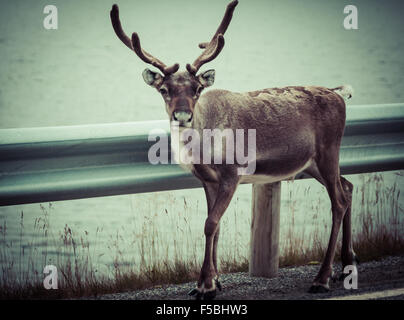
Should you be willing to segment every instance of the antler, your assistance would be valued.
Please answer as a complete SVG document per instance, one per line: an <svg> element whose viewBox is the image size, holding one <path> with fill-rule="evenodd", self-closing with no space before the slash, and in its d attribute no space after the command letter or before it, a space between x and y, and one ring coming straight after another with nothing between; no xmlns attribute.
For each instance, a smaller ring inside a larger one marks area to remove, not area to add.
<svg viewBox="0 0 404 320"><path fill-rule="evenodd" d="M118 5L114 4L110 13L111 20L113 28L115 32L118 37L126 46L132 50L145 62L154 66L160 70L166 75L174 73L179 69L179 64L177 63L172 66L168 67L161 61L142 49L140 44L140 40L138 34L134 32L131 39L126 35L122 28L121 23L119 17L119 9Z"/></svg>
<svg viewBox="0 0 404 320"><path fill-rule="evenodd" d="M205 49L203 53L194 61L192 65L188 64L187 63L186 67L189 73L195 74L199 69L202 65L216 58L224 47L224 38L223 36L227 29L231 21L233 14L234 10L238 3L238 0L235 0L228 4L225 14L216 32L210 42L200 43L199 46L201 49Z"/></svg>

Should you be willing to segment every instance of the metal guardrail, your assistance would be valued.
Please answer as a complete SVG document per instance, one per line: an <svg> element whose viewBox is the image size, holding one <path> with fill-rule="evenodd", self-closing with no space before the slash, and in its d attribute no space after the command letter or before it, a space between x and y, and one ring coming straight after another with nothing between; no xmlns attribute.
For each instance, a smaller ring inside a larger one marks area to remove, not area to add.
<svg viewBox="0 0 404 320"><path fill-rule="evenodd" d="M76 126L12 129L0 129L0 206L125 194L201 187L200 182L190 174L182 170L177 164L153 165L148 162L148 149L155 141L148 142L148 136L152 129L160 128L169 134L169 121L133 122ZM404 169L404 104L381 104L373 105L347 106L347 123L340 154L340 165L342 174L347 174ZM303 174L296 179L305 178Z"/></svg>

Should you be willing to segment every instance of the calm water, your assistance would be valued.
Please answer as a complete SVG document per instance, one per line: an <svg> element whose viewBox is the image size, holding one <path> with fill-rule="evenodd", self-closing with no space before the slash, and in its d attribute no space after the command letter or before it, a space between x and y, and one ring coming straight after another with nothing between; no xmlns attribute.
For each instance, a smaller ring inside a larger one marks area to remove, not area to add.
<svg viewBox="0 0 404 320"><path fill-rule="evenodd" d="M52 1L59 11L59 29L51 31L42 28L44 1L0 1L0 128L52 126L161 119L166 117L161 97L143 82L141 75L145 65L117 39L111 28L108 13L114 1ZM359 30L348 31L341 26L344 17L342 1L242 1L237 8L232 23L226 34L226 46L218 58L208 66L217 70L215 88L244 91L274 86L312 84L333 87L346 83L352 84L356 92L350 104L396 103L404 101L404 23L402 16L404 5L402 1L351 1L359 10ZM173 192L54 202L52 206L35 204L0 208L0 221L6 222L7 236L1 244L12 255L2 260L15 260L17 265L30 249L36 246L35 259L41 265L43 257L54 259L62 249L51 247L49 238L58 238L66 224L79 236L88 237L92 254L99 263L107 269L118 255L121 261L139 263L142 248L151 259L170 257L175 253L191 259L203 244L203 222L206 216L203 190L182 190ZM168 64L179 62L182 68L200 54L197 44L210 38L222 16L227 1L119 1L123 26L128 33L136 30L140 35L143 46ZM292 232L298 235L304 231L309 245L308 233L316 229L326 235L330 220L329 202L325 191L315 181L299 181L292 183L283 183L282 214L282 242ZM221 249L222 254L245 256L248 249L251 203L251 186L241 186L223 219ZM47 211L51 231L46 237L38 235L38 220L35 228L35 220ZM385 187L392 187L395 183L400 191L404 178L394 173L383 174ZM349 177L357 185L362 185L361 177ZM20 216L22 211L24 215L22 230Z"/></svg>
<svg viewBox="0 0 404 320"><path fill-rule="evenodd" d="M1 244L8 257L2 257L3 262L14 260L13 268L21 263L23 268L29 267L28 261L34 260L39 271L46 264L59 264L67 256L73 256L72 246L65 247L60 239L66 225L73 231L73 236L78 246L77 254L83 258L89 256L100 271L107 273L113 271L114 261L124 266L141 267L143 257L145 264L151 264L157 261L179 259L183 261L201 261L204 245L203 227L206 216L205 196L202 189L154 193L54 202L50 204L29 204L1 208L0 219L7 228L6 238L0 237ZM302 249L312 246L314 236L326 243L329 235L331 223L330 203L325 189L318 183L313 180L282 183L281 229L281 247L287 247L290 241L302 241ZM382 181L368 183L370 175L355 175L346 177L355 185L352 213L354 234L362 229L363 217L369 214L376 220L380 218L381 222L393 230L397 228L404 236L404 199L396 193L404 184L404 176L395 171L381 174ZM244 258L248 258L251 216L251 186L241 185L222 219L220 248L221 256L227 260ZM399 220L394 222L394 211L397 207L399 211ZM89 243L89 251L82 243ZM392 197L399 200L395 205ZM395 185L396 191L388 189ZM366 205L361 202L364 196Z"/></svg>

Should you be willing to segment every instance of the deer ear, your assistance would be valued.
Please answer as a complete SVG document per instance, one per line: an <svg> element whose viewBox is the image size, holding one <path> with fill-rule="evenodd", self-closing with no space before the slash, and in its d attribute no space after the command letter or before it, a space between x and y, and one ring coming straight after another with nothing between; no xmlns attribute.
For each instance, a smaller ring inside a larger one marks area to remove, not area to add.
<svg viewBox="0 0 404 320"><path fill-rule="evenodd" d="M156 87L161 81L163 78L163 76L156 72L151 71L151 70L147 68L143 71L142 75L144 80L148 85Z"/></svg>
<svg viewBox="0 0 404 320"><path fill-rule="evenodd" d="M212 69L208 70L197 76L200 82L204 87L208 87L212 85L213 85L215 78L215 70Z"/></svg>

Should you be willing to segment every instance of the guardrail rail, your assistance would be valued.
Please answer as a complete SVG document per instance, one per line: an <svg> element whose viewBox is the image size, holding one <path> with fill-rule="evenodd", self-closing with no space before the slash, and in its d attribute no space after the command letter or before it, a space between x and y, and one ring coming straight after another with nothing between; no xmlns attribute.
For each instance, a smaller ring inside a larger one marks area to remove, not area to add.
<svg viewBox="0 0 404 320"><path fill-rule="evenodd" d="M56 127L9 129L0 129L0 206L74 199L202 187L198 180L175 164L165 164L151 165L148 160L148 150L155 141L148 141L150 130L161 129L169 135L169 120L163 121L134 122ZM349 174L404 169L404 104L379 104L369 105L347 106L347 116L346 127L340 151L340 166L342 174ZM257 212L253 212L255 221L267 221L270 225L271 230L265 229L266 223L260 223L259 228L252 226L252 252L258 252L265 255L263 263L254 270L255 263L250 261L250 272L255 275L273 276L277 270L277 252L271 252L269 242L279 241L279 210L274 197L271 207L261 208L262 198L280 194L280 184L264 185L263 189L257 186L253 187L253 198ZM308 178L301 173L296 179ZM261 234L267 234L270 238L262 238Z"/></svg>

